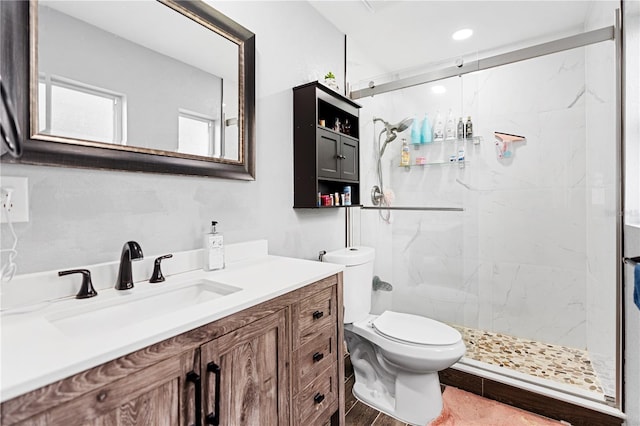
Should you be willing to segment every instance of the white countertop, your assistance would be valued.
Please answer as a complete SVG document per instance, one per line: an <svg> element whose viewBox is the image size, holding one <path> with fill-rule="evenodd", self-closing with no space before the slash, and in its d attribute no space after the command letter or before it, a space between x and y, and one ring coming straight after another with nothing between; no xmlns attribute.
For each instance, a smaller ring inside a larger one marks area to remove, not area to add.
<svg viewBox="0 0 640 426"><path fill-rule="evenodd" d="M0 401L2 402L161 341L227 316L327 277L343 270L343 266L326 263L267 255L236 262L219 271L208 272L197 270L166 277L166 281L160 284L136 283L134 289L126 291L101 290L96 297L82 300L70 298L4 311L1 317ZM51 316L87 304L148 292L197 279L206 279L240 288L241 290L229 295L124 326L116 331L101 331L81 337L68 335L48 321Z"/></svg>

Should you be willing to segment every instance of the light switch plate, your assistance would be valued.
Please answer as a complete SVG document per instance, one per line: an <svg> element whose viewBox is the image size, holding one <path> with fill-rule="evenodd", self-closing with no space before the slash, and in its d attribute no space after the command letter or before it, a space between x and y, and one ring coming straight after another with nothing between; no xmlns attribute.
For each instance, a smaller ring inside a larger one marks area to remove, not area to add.
<svg viewBox="0 0 640 426"><path fill-rule="evenodd" d="M24 177L18 177L0 176L0 188L2 188L1 192L0 215L1 223L7 223L7 216L5 204L6 200L6 195L5 190L9 188L12 189L10 212L11 220L13 223L20 222L29 222L29 208L28 185L28 178Z"/></svg>

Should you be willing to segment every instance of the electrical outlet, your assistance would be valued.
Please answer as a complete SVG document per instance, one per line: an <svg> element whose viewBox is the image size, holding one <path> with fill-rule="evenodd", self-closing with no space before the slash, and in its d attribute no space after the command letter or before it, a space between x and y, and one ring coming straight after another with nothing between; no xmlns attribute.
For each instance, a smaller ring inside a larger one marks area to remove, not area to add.
<svg viewBox="0 0 640 426"><path fill-rule="evenodd" d="M24 177L14 177L0 176L0 218L2 223L7 223L7 209L10 213L12 222L29 222L28 178Z"/></svg>

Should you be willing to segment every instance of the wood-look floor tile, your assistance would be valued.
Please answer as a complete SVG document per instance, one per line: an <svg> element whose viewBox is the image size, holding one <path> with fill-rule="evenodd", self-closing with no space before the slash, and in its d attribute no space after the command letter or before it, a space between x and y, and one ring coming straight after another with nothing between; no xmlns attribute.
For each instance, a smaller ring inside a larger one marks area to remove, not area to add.
<svg viewBox="0 0 640 426"><path fill-rule="evenodd" d="M345 426L368 426L372 425L380 413L376 410L360 402L357 402L345 417Z"/></svg>
<svg viewBox="0 0 640 426"><path fill-rule="evenodd" d="M348 413L351 408L358 402L354 395L352 391L355 380L354 375L348 380L346 381L345 386L345 413Z"/></svg>
<svg viewBox="0 0 640 426"><path fill-rule="evenodd" d="M380 413L380 414L376 420L374 421L373 426L406 426L406 423L404 423L382 413Z"/></svg>
<svg viewBox="0 0 640 426"><path fill-rule="evenodd" d="M349 378L354 374L353 368L350 357L349 355L346 355L344 359L345 380L345 381Z"/></svg>

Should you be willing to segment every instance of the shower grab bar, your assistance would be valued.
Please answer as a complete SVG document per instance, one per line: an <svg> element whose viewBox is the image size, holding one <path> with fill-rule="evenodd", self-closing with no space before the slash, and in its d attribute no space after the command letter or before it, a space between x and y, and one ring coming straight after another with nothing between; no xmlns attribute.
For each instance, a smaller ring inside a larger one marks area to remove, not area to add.
<svg viewBox="0 0 640 426"><path fill-rule="evenodd" d="M361 206L361 209L366 210L384 210L407 211L451 211L460 212L464 211L464 208L454 207L416 207L410 206L406 207L402 206Z"/></svg>
<svg viewBox="0 0 640 426"><path fill-rule="evenodd" d="M639 263L640 263L640 256L636 256L638 257L630 257L632 258L625 257L623 258L623 262L626 264L635 265Z"/></svg>

